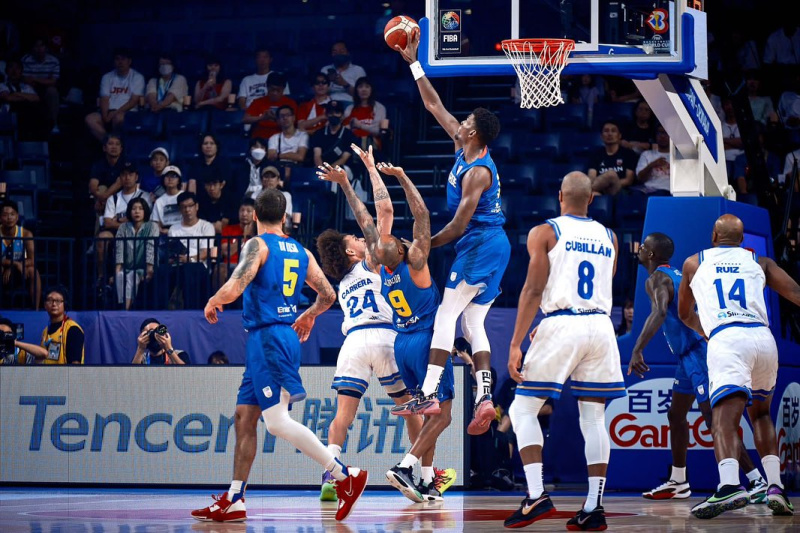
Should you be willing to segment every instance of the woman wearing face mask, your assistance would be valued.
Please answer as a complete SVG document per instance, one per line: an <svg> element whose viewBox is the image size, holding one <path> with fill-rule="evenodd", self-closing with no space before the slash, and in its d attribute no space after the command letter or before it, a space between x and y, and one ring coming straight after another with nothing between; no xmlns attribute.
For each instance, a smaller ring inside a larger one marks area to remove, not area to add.
<svg viewBox="0 0 800 533"><path fill-rule="evenodd" d="M198 80L195 86L194 95L195 105L197 109L208 106L223 110L227 108L228 97L231 92L232 87L232 83L230 79L223 79L220 74L221 68L220 61L215 57L208 57L206 61L206 66L208 74L206 80Z"/></svg>
<svg viewBox="0 0 800 533"><path fill-rule="evenodd" d="M237 198L248 197L261 188L261 170L265 163L267 143L263 138L255 137L250 140L249 150L244 162L233 177L235 188Z"/></svg>
<svg viewBox="0 0 800 533"><path fill-rule="evenodd" d="M369 145L373 145L375 150L380 150L381 146L380 130L381 122L386 118L387 112L385 106L375 100L371 81L366 77L360 77L355 84L356 99L354 104L347 107L345 111L345 125L349 124L354 135L360 139L361 148L366 151Z"/></svg>
<svg viewBox="0 0 800 533"><path fill-rule="evenodd" d="M147 104L151 112L159 112L165 109L171 109L177 111L183 111L183 99L188 95L188 85L185 77L179 74L175 73L174 63L171 57L166 54L161 54L159 61L159 77L150 78L145 93Z"/></svg>

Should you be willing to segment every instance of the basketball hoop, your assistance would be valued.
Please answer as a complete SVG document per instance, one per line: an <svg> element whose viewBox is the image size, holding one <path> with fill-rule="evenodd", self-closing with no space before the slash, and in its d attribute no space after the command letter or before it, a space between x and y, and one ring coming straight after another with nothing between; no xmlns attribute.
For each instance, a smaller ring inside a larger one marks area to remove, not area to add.
<svg viewBox="0 0 800 533"><path fill-rule="evenodd" d="M521 100L520 107L528 109L553 106L564 103L560 89L560 75L566 65L566 61L570 53L574 48L574 41L569 39L513 39L502 41L502 48L515 70L519 78L521 93Z"/></svg>

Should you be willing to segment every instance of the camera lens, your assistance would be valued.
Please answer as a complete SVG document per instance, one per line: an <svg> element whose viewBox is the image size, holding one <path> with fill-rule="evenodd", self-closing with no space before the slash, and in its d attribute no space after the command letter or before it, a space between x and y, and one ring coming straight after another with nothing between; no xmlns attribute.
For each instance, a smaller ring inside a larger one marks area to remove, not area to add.
<svg viewBox="0 0 800 533"><path fill-rule="evenodd" d="M166 334L167 333L167 329L166 325L161 324L154 330L157 334L162 336Z"/></svg>

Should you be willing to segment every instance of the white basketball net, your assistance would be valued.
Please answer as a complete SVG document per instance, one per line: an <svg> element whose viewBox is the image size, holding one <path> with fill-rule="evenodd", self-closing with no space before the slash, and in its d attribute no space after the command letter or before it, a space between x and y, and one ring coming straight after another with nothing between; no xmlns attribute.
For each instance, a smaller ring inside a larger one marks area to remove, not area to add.
<svg viewBox="0 0 800 533"><path fill-rule="evenodd" d="M503 41L502 47L513 66L519 78L521 93L521 100L520 107L528 109L533 108L549 107L564 103L560 89L560 75L566 64L567 57L574 47L574 41L557 39L550 41L542 39L533 41Z"/></svg>

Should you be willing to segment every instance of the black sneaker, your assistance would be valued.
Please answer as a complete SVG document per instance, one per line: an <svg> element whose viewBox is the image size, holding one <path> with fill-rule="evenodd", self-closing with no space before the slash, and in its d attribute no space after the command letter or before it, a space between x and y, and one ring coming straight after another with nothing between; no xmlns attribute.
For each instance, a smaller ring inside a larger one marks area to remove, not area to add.
<svg viewBox="0 0 800 533"><path fill-rule="evenodd" d="M567 522L566 529L572 531L602 531L607 529L607 525L603 507L599 506L588 513L581 508L574 517Z"/></svg>
<svg viewBox="0 0 800 533"><path fill-rule="evenodd" d="M768 490L767 495L767 504L775 516L789 516L793 515L793 507L786 496L784 489L779 487L776 485L771 485Z"/></svg>
<svg viewBox="0 0 800 533"><path fill-rule="evenodd" d="M426 501L419 492L415 485L412 468L402 468L398 464L386 472L386 476L390 484L401 492L405 496L412 501L419 503Z"/></svg>
<svg viewBox="0 0 800 533"><path fill-rule="evenodd" d="M439 502L443 501L442 494L436 489L434 480L426 486L421 479L417 489L423 499L428 502Z"/></svg>
<svg viewBox="0 0 800 533"><path fill-rule="evenodd" d="M522 500L520 508L516 511L504 521L505 528L519 528L527 526L534 522L548 517L555 514L556 510L547 492L543 492L541 496L535 500L527 497Z"/></svg>
<svg viewBox="0 0 800 533"><path fill-rule="evenodd" d="M698 504L691 509L691 513L696 517L702 519L711 519L721 514L726 511L745 507L749 501L749 497L748 493L742 486L734 485L724 485L717 492L710 496L704 501Z"/></svg>

